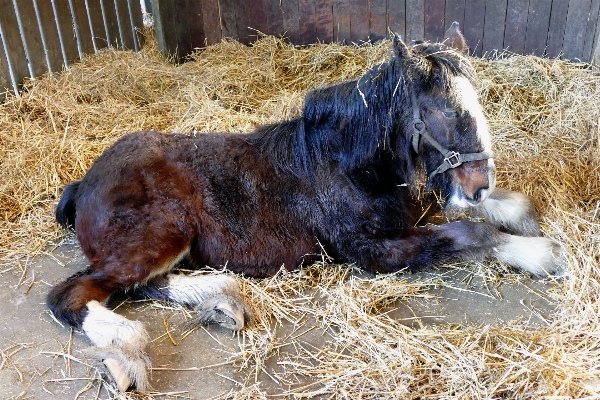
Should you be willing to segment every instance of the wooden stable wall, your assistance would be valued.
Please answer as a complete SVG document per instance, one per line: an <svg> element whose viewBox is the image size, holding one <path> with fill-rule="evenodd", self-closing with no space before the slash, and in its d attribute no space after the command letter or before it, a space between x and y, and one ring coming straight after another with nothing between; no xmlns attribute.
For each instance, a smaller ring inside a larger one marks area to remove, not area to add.
<svg viewBox="0 0 600 400"><path fill-rule="evenodd" d="M318 42L349 42L375 41L386 37L389 29L410 40L439 40L453 21L459 22L474 55L480 56L504 49L521 54L546 55L553 58L562 55L566 58L588 62L600 59L600 25L598 21L600 14L600 0L150 0L160 46L163 52L183 57L195 48L216 43L226 36L248 43L255 40L258 32L276 35L285 34L293 44L304 45Z"/></svg>
<svg viewBox="0 0 600 400"><path fill-rule="evenodd" d="M107 47L137 50L141 48L142 36L137 34L137 30L143 27L141 7L139 0L0 0L0 93L10 89L18 93L19 86L26 77L34 78L48 71L59 71L84 55L96 52Z"/></svg>

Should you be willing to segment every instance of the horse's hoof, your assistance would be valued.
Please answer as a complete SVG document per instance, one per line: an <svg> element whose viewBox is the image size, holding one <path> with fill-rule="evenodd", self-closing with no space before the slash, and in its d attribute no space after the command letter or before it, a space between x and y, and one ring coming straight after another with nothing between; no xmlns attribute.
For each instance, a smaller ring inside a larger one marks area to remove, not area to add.
<svg viewBox="0 0 600 400"><path fill-rule="evenodd" d="M252 323L252 314L246 303L239 296L219 295L208 299L195 308L198 314L198 323L204 325L215 323L234 331L239 331L247 324Z"/></svg>
<svg viewBox="0 0 600 400"><path fill-rule="evenodd" d="M568 263L564 252L560 245L556 242L553 242L553 251L554 265L552 273L550 275L555 278L560 279L568 277L569 273Z"/></svg>
<svg viewBox="0 0 600 400"><path fill-rule="evenodd" d="M92 357L103 361L111 376L120 391L123 392L134 389L143 392L151 389L148 379L147 370L150 366L150 360L144 352L116 347L93 347L85 350L86 354Z"/></svg>
<svg viewBox="0 0 600 400"><path fill-rule="evenodd" d="M122 392L127 391L131 386L131 380L127 374L126 370L123 364L117 360L113 358L107 358L103 360L103 362L110 373L118 388Z"/></svg>

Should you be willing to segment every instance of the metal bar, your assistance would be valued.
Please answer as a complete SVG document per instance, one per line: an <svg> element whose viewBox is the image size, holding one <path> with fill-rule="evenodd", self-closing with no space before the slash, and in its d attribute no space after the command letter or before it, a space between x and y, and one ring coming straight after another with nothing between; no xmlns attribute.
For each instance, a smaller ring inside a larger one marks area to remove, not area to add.
<svg viewBox="0 0 600 400"><path fill-rule="evenodd" d="M80 22L76 13L76 11L73 4L73 0L68 0L69 6L71 12L75 34L77 46L79 57L80 59L83 58L84 53L83 48L81 33L79 26Z"/></svg>
<svg viewBox="0 0 600 400"><path fill-rule="evenodd" d="M66 48L61 29L61 27L58 20L58 15L59 15L56 8L56 0L51 0L52 8L54 14L54 18L57 30L59 42L63 59L63 62L66 69L69 65L69 61L66 52Z"/></svg>
<svg viewBox="0 0 600 400"><path fill-rule="evenodd" d="M7 69L9 73L9 77L12 85L15 96L20 97L16 77L16 73L14 70L13 65L11 61L11 57L6 40L6 35L3 27L2 20L0 20L0 34L1 42L5 57Z"/></svg>

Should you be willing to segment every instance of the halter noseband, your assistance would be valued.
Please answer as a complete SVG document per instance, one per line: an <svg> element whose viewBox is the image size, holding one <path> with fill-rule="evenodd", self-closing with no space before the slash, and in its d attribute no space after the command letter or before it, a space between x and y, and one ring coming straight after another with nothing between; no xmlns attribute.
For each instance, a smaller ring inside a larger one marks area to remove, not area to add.
<svg viewBox="0 0 600 400"><path fill-rule="evenodd" d="M442 164L429 175L429 179L431 179L438 174L445 172L449 169L455 168L466 162L468 162L489 159L493 158L493 151L463 154L445 148L437 141L432 137L426 129L425 125L420 116L420 110L417 104L416 94L412 91L413 123L412 146L417 155L420 138L422 137L428 141L433 146L444 156L444 160Z"/></svg>

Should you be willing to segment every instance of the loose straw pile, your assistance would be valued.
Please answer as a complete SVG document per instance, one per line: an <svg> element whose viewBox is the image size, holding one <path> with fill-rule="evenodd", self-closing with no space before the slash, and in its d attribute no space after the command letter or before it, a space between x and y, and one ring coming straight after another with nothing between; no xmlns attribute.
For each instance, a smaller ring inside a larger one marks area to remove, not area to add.
<svg viewBox="0 0 600 400"><path fill-rule="evenodd" d="M600 375L600 269L600 75L582 65L517 55L493 60L473 60L481 82L479 92L494 135L499 186L531 194L536 200L545 234L561 243L571 274L557 289L558 312L547 328L531 329L518 322L492 326L444 326L409 328L381 312L398 300L428 296L423 285L404 281L402 275L360 279L350 266L318 265L265 280L240 279L249 301L257 313L257 327L244 332L240 352L231 355L234 363L247 377L238 391L224 397L235 399L267 397L256 378L265 371L289 394L301 397L321 395L337 398L540 398L599 396L594 382ZM356 77L391 54L389 41L359 46L317 45L299 49L273 37L262 37L251 48L228 40L195 54L191 61L177 67L161 57L151 37L140 54L108 50L89 57L65 71L28 82L21 98L10 97L0 108L0 258L5 275L20 275L14 265L19 257L36 254L48 241L64 235L56 226L52 214L62 186L81 177L102 151L126 133L144 129L168 131L251 131L255 125L298 116L306 90ZM297 327L288 342L298 344L295 354L280 360L277 372L267 372L265 361L277 354L279 344L270 330L282 320ZM311 320L330 335L321 349L299 345L304 322ZM484 275L506 270L494 264L471 266Z"/></svg>

